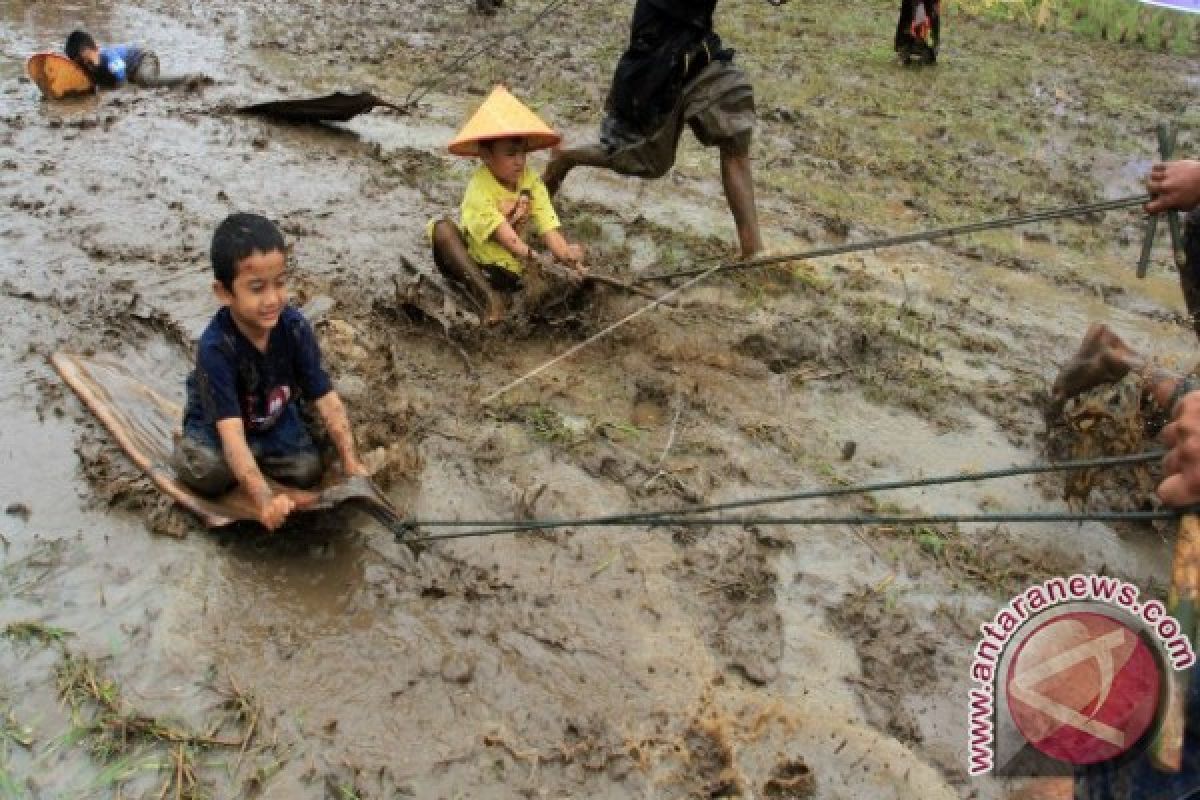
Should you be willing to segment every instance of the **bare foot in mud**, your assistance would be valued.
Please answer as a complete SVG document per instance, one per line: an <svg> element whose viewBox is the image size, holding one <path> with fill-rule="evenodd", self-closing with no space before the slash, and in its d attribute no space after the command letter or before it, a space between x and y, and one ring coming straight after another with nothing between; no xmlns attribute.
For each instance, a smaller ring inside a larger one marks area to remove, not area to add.
<svg viewBox="0 0 1200 800"><path fill-rule="evenodd" d="M1069 362L1062 368L1053 385L1051 404L1052 410L1061 408L1068 400L1089 389L1121 380L1130 370L1141 367L1143 359L1106 325L1096 322L1089 327L1079 349Z"/></svg>
<svg viewBox="0 0 1200 800"><path fill-rule="evenodd" d="M551 197L555 195L560 188L570 168L562 155L561 148L555 147L552 151L552 156L542 175L542 181Z"/></svg>
<svg viewBox="0 0 1200 800"><path fill-rule="evenodd" d="M503 321L506 311L506 307L504 301L497 296L493 296L489 297L482 317L483 324L488 327L492 327Z"/></svg>

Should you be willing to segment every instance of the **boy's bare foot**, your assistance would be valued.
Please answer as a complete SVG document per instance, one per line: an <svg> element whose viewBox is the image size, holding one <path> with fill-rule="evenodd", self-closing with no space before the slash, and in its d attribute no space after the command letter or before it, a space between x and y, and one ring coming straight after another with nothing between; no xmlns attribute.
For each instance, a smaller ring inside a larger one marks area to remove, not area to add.
<svg viewBox="0 0 1200 800"><path fill-rule="evenodd" d="M506 311L506 307L504 301L498 296L492 293L488 298L482 321L485 326L491 327L496 325L504 319Z"/></svg>
<svg viewBox="0 0 1200 800"><path fill-rule="evenodd" d="M1141 358L1109 328L1100 322L1091 325L1085 335L1078 351L1062 369L1054 382L1052 393L1052 402L1056 408L1061 408L1068 400L1089 389L1121 380L1128 372L1140 364Z"/></svg>
<svg viewBox="0 0 1200 800"><path fill-rule="evenodd" d="M542 180L549 194L553 197L560 188L570 168L561 153L561 149L556 147L552 152L552 156L543 173Z"/></svg>

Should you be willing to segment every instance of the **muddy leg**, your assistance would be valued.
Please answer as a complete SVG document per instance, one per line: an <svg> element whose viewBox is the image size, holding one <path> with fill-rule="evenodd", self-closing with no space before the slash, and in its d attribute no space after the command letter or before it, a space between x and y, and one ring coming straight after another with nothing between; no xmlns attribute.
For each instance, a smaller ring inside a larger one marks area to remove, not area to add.
<svg viewBox="0 0 1200 800"><path fill-rule="evenodd" d="M721 148L721 176L726 199L734 218L743 259L749 259L763 249L756 208L751 167L748 155Z"/></svg>
<svg viewBox="0 0 1200 800"><path fill-rule="evenodd" d="M1089 327L1079 349L1069 362L1062 368L1054 383L1052 395L1055 404L1060 406L1069 399L1091 388L1121 380L1131 370L1141 369L1146 363L1145 359L1129 347L1106 325L1096 323Z"/></svg>
<svg viewBox="0 0 1200 800"><path fill-rule="evenodd" d="M1183 246L1185 253L1185 261L1180 270L1180 281L1186 305L1196 334L1200 338L1200 209L1190 213L1186 218L1183 237Z"/></svg>
<svg viewBox="0 0 1200 800"><path fill-rule="evenodd" d="M286 455L268 456L259 460L259 464L264 474L288 486L305 489L315 486L320 480L324 472L324 466L319 453L315 449Z"/></svg>
<svg viewBox="0 0 1200 800"><path fill-rule="evenodd" d="M288 486L303 489L307 489L316 485L323 475L324 467L318 448L314 442L298 405L294 403L285 409L273 427L266 433L249 437L248 442L262 474Z"/></svg>
<svg viewBox="0 0 1200 800"><path fill-rule="evenodd" d="M199 494L211 498L218 497L234 487L236 480L219 448L210 446L185 435L176 441L172 461L172 465L180 481Z"/></svg>
<svg viewBox="0 0 1200 800"><path fill-rule="evenodd" d="M160 62L156 54L152 52L144 53L142 60L130 76L130 82L144 88L174 88L183 87L194 89L212 81L205 76L197 74L188 74L173 76L165 76L161 74Z"/></svg>
<svg viewBox="0 0 1200 800"><path fill-rule="evenodd" d="M468 253L466 245L456 225L448 220L440 220L435 225L433 233L434 260L439 269L450 278L466 287L484 310L484 324L493 325L502 320L505 312L504 300L492 287L478 266Z"/></svg>
<svg viewBox="0 0 1200 800"><path fill-rule="evenodd" d="M580 166L601 167L609 166L610 155L602 145L595 144L577 148L565 149L556 149L542 176L543 181L552 197L558 191L570 170Z"/></svg>

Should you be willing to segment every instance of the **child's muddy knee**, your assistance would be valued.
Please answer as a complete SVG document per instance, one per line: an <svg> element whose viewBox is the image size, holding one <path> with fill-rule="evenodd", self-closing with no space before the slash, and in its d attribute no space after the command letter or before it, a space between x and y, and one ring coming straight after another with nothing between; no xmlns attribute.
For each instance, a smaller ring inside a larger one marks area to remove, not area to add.
<svg viewBox="0 0 1200 800"><path fill-rule="evenodd" d="M305 450L283 456L275 456L262 459L260 465L264 474L282 483L295 488L308 489L317 485L324 472L324 465L319 452L312 450Z"/></svg>
<svg viewBox="0 0 1200 800"><path fill-rule="evenodd" d="M172 460L172 464L180 481L189 488L205 497L216 497L230 490L237 482L220 450L185 436L176 442Z"/></svg>

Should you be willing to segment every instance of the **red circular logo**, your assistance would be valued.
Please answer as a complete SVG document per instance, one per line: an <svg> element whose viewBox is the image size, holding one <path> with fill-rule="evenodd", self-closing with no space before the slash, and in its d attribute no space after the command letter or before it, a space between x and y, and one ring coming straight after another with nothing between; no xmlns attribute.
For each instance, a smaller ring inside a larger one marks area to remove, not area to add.
<svg viewBox="0 0 1200 800"><path fill-rule="evenodd" d="M1141 739L1157 715L1163 678L1157 661L1142 637L1123 623L1100 613L1070 612L1043 623L1020 644L1009 666L1006 685L1010 712L1018 729L1030 744L1048 756L1075 765L1093 764L1113 759L1127 752Z"/></svg>

